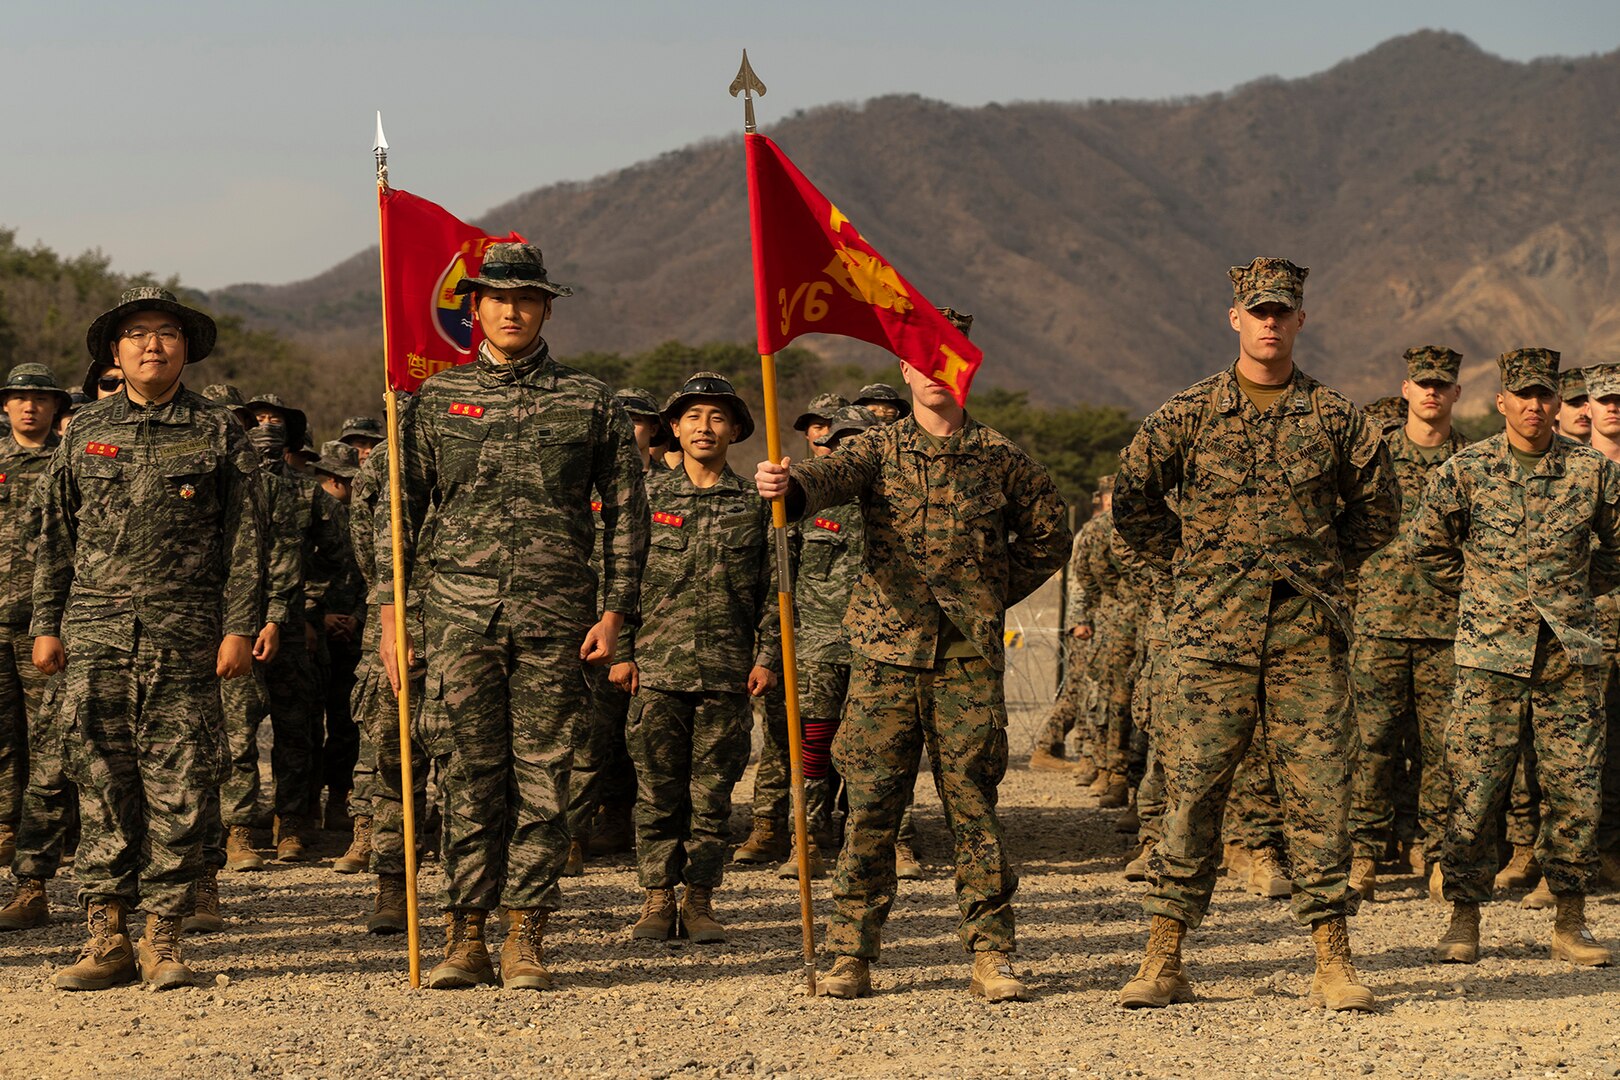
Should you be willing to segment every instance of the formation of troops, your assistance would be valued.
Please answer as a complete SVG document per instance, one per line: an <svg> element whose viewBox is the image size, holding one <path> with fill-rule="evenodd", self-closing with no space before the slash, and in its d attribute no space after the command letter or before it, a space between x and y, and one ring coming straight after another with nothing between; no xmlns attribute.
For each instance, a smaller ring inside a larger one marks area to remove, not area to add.
<svg viewBox="0 0 1620 1080"><path fill-rule="evenodd" d="M608 386L551 358L542 328L572 289L550 279L538 247L499 243L461 284L484 336L476 361L431 377L401 409L398 524L390 517L388 445L378 420L356 416L315 453L304 413L276 396L183 381L216 343L213 320L158 288L133 289L89 327L83 393L66 393L43 364L17 364L0 390L10 432L0 447L0 590L0 853L16 877L0 929L27 930L50 920L46 885L71 855L87 929L81 955L55 976L62 990L196 985L182 940L224 927L218 875L264 868L263 826L280 862L307 860L316 829L353 830L333 869L376 876L369 932L406 929L404 800L411 799L444 868L444 944L427 986L547 989L546 923L590 855L633 850L644 898L632 939L724 942L723 881L732 863L833 875L822 994L866 996L899 879L919 876L909 805L925 760L944 806L972 993L997 1002L1026 997L1014 970L1016 875L996 805L1008 757L1004 614L1067 565L1067 677L1029 764L1072 773L1137 836L1124 876L1147 884L1147 955L1119 996L1126 1008L1192 1000L1182 941L1203 920L1221 867L1263 896L1289 899L1316 946L1312 1002L1337 1011L1375 1007L1352 962L1347 917L1378 895L1380 867L1407 862L1453 912L1437 960L1477 961L1481 906L1496 890L1537 887L1524 902L1556 909L1551 954L1579 966L1610 962L1584 920L1587 893L1620 882L1620 769L1605 752L1620 685L1620 364L1560 373L1557 352L1521 348L1498 358L1505 432L1469 446L1450 426L1462 358L1440 345L1409 349L1401 395L1362 410L1293 365L1307 271L1279 258L1231 270L1239 359L1144 419L1078 534L1046 470L908 363L899 365L908 394L874 383L852 400L821 393L796 420L808 456L739 475L727 454L755 430L748 406L723 374L699 370L668 396ZM773 500L787 505L808 832L807 851L793 851ZM732 794L749 761L756 706L764 721L749 837L731 851ZM260 792L259 734L269 720L273 794ZM410 745L400 742L397 695L410 685ZM418 790L401 790L401 754L411 753ZM941 310L965 334L972 316Z"/></svg>

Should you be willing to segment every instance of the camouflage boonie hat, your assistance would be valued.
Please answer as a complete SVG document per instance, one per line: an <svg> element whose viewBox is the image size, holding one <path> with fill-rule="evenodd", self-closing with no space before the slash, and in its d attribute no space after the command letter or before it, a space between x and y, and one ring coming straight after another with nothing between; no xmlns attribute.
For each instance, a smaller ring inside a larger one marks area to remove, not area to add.
<svg viewBox="0 0 1620 1080"><path fill-rule="evenodd" d="M73 404L71 396L57 382L52 372L45 364L26 362L14 366L10 371L3 385L0 385L0 404L7 400L11 393L22 391L48 392L56 396L58 403L58 413L64 413L71 410Z"/></svg>
<svg viewBox="0 0 1620 1080"><path fill-rule="evenodd" d="M250 414L261 408L275 410L282 415L287 427L287 449L295 452L303 450L307 445L308 424L306 414L301 410L289 406L273 393L263 393L246 402L242 407Z"/></svg>
<svg viewBox="0 0 1620 1080"><path fill-rule="evenodd" d="M734 441L740 443L753 435L754 425L749 408L727 379L715 372L701 371L692 375L681 388L667 399L662 415L666 422L672 426L689 401L695 398L710 398L725 401L733 410L741 432Z"/></svg>
<svg viewBox="0 0 1620 1080"><path fill-rule="evenodd" d="M1560 372L1560 396L1565 403L1572 403L1589 397L1589 392L1586 379L1588 368L1575 368Z"/></svg>
<svg viewBox="0 0 1620 1080"><path fill-rule="evenodd" d="M179 319L187 344L187 363L203 361L216 344L217 328L212 318L179 302L173 293L155 286L144 286L127 290L122 294L119 304L96 318L89 327L86 337L87 349L94 360L110 359L110 348L117 326L126 316L142 310L162 311Z"/></svg>
<svg viewBox="0 0 1620 1080"><path fill-rule="evenodd" d="M1502 354L1497 358L1503 389L1512 392L1518 392L1533 386L1541 386L1557 394L1561 385L1558 370L1560 355L1558 351L1542 348L1522 348Z"/></svg>
<svg viewBox="0 0 1620 1080"><path fill-rule="evenodd" d="M202 388L201 395L208 400L234 410L243 409L246 404L245 400L237 387L232 384L212 384Z"/></svg>
<svg viewBox="0 0 1620 1080"><path fill-rule="evenodd" d="M356 416L343 419L338 441L345 442L351 437L369 438L381 442L386 440L386 434L382 421L376 418L367 416Z"/></svg>
<svg viewBox="0 0 1620 1080"><path fill-rule="evenodd" d="M1584 391L1593 401L1608 397L1620 396L1620 364L1603 364L1584 368Z"/></svg>
<svg viewBox="0 0 1620 1080"><path fill-rule="evenodd" d="M1401 395L1390 395L1373 401L1362 408L1363 416L1380 430L1385 430L1406 423L1408 404Z"/></svg>
<svg viewBox="0 0 1620 1080"><path fill-rule="evenodd" d="M71 413L86 404L90 403L93 399L81 391L75 390L69 392L70 400L70 405L69 412Z"/></svg>
<svg viewBox="0 0 1620 1080"><path fill-rule="evenodd" d="M358 449L342 441L334 440L323 444L319 458L310 463L312 470L334 476L340 479L351 480L356 476L360 466Z"/></svg>
<svg viewBox="0 0 1620 1080"><path fill-rule="evenodd" d="M878 403L892 405L899 409L899 419L910 415L912 410L909 402L905 400L893 386L885 383L874 383L861 388L852 404L863 406Z"/></svg>
<svg viewBox="0 0 1620 1080"><path fill-rule="evenodd" d="M960 312L950 307L938 307L938 311L951 325L965 336L969 336L974 318L971 314Z"/></svg>
<svg viewBox="0 0 1620 1080"><path fill-rule="evenodd" d="M830 420L830 429L827 434L814 440L815 445L834 449L843 437L881 426L882 422L865 407L854 405L847 405L840 408Z"/></svg>
<svg viewBox="0 0 1620 1080"><path fill-rule="evenodd" d="M1308 268L1300 267L1285 259L1258 256L1246 266L1229 268L1228 275L1234 285L1234 304L1247 310L1268 302L1282 303L1295 311L1302 307L1304 282L1309 272Z"/></svg>
<svg viewBox="0 0 1620 1080"><path fill-rule="evenodd" d="M669 424L659 409L651 391L641 387L632 386L619 389L613 395L614 400L633 418L639 417L656 420L658 424L658 430L649 446L655 448L673 443L674 439Z"/></svg>
<svg viewBox="0 0 1620 1080"><path fill-rule="evenodd" d="M811 399L806 409L793 423L794 430L804 433L812 422L826 423L831 421L841 409L849 406L850 402L839 393L821 393Z"/></svg>
<svg viewBox="0 0 1620 1080"><path fill-rule="evenodd" d="M1431 345L1409 348L1404 354L1407 365L1407 379L1412 382L1439 381L1455 384L1458 380L1462 355L1447 347Z"/></svg>
<svg viewBox="0 0 1620 1080"><path fill-rule="evenodd" d="M459 295L481 288L498 289L539 288L557 297L570 297L575 292L571 287L550 281L539 246L525 243L498 243L490 246L486 252L478 275L465 277L457 283L455 293Z"/></svg>

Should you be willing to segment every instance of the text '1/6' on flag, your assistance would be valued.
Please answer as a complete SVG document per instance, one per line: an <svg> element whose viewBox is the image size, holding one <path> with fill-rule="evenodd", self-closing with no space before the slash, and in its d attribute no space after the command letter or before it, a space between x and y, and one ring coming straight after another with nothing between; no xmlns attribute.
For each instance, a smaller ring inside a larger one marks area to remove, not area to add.
<svg viewBox="0 0 1620 1080"><path fill-rule="evenodd" d="M959 404L964 404L983 354L863 238L847 218L809 182L772 140L760 134L747 134L746 139L759 349L762 354L775 354L801 334L818 333L853 337L882 347L949 388Z"/></svg>
<svg viewBox="0 0 1620 1080"><path fill-rule="evenodd" d="M480 336L471 306L471 294L455 294L459 281L480 271L485 251L493 243L525 241L515 232L503 237L490 237L431 202L399 189L379 189L382 255L384 270L388 382L390 389L414 393L429 375L475 359Z"/></svg>

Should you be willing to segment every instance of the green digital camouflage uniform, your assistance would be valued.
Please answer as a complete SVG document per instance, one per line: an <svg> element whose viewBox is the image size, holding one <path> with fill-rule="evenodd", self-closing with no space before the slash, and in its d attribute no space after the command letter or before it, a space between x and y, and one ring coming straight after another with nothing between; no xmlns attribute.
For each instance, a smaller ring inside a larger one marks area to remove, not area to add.
<svg viewBox="0 0 1620 1080"><path fill-rule="evenodd" d="M1137 659L1137 597L1125 582L1121 565L1112 550L1114 523L1110 511L1101 510L1082 525L1076 547L1086 555L1074 565L1076 572L1070 583L1076 606L1071 609L1070 622L1092 626L1094 645L1089 657L1092 676L1100 689L1101 707L1092 739L1100 752L1096 765L1123 778L1129 771L1129 747L1131 731L1131 703Z"/></svg>
<svg viewBox="0 0 1620 1080"><path fill-rule="evenodd" d="M502 363L484 345L477 361L430 376L405 410L400 434L407 580L417 560L431 566L431 578L422 586L428 670L423 724L431 713L442 719L452 745L443 775L445 906L451 909L555 910L561 901L557 883L570 847L566 816L573 744L589 732L591 700L578 650L597 617L597 576L591 566L597 535L590 503L601 500L607 610L634 617L649 528L640 455L624 411L600 381L553 361L542 338L533 353ZM374 602L393 604L392 559L387 516L378 514ZM431 538L422 535L431 510Z"/></svg>
<svg viewBox="0 0 1620 1080"><path fill-rule="evenodd" d="M788 515L796 520L854 500L861 508L865 546L862 572L853 589L844 624L853 656L845 715L833 745L833 761L846 783L850 806L834 884L835 910L828 923L826 947L830 953L875 959L896 888L894 844L921 746L925 743L955 851L960 940L969 951L1011 952L1015 945L1012 899L1017 883L994 806L1007 762L1006 712L1003 691L1005 611L1049 579L1066 559L1072 539L1063 502L1045 471L1007 438L967 417L961 430L946 438L931 436L909 417L846 439L834 455L792 465Z"/></svg>
<svg viewBox="0 0 1620 1080"><path fill-rule="evenodd" d="M43 495L43 525L34 585L33 633L62 637L67 659L63 705L69 776L79 784L82 836L76 859L81 902L115 898L162 916L182 915L188 887L203 872L207 803L221 777L221 718L215 665L223 635L256 636L261 626L263 561L257 459L230 413L182 387L170 401L156 406L136 406L123 394L85 406L52 460Z"/></svg>
<svg viewBox="0 0 1620 1080"><path fill-rule="evenodd" d="M1167 574L1154 566L1115 530L1110 541L1114 558L1123 571L1124 585L1135 596L1140 618L1138 639L1139 671L1133 688L1132 723L1144 740L1143 775L1137 791L1138 843L1157 843L1163 832L1163 819L1169 805L1164 760L1174 758L1174 749L1167 743L1176 726L1168 721L1167 712L1176 704L1176 685L1165 601L1173 586Z"/></svg>
<svg viewBox="0 0 1620 1080"><path fill-rule="evenodd" d="M1033 744L1055 753L1062 749L1070 732L1076 727L1085 708L1087 687L1091 680L1091 657L1096 645L1095 635L1081 640L1069 633L1085 614L1080 592L1084 564L1089 563L1087 519L1074 538L1068 566L1063 635L1064 661L1063 680L1052 707ZM1080 736L1082 744L1092 744L1089 721Z"/></svg>
<svg viewBox="0 0 1620 1080"><path fill-rule="evenodd" d="M631 704L626 738L636 769L638 792L635 810L639 880L643 888L718 887L724 869L732 791L748 765L752 721L746 680L755 665L780 671L780 632L769 505L728 467L714 486L697 488L683 467L646 477L653 532L643 577L641 626L625 628L616 662L635 661L641 685Z"/></svg>
<svg viewBox="0 0 1620 1080"><path fill-rule="evenodd" d="M1122 457L1114 499L1114 525L1128 543L1174 577L1174 604L1169 614L1181 702L1172 710L1174 758L1165 761L1173 804L1150 862L1154 881L1145 910L1195 927L1202 921L1214 884L1222 817L1238 766L1254 739L1263 738L1267 769L1281 797L1286 845L1293 867L1295 916L1307 924L1353 912L1358 898L1348 886L1349 847L1346 823L1353 728L1346 656L1350 624L1344 589L1345 572L1392 538L1400 513L1386 448L1350 401L1296 368L1287 390L1261 415L1239 387L1234 366L1180 393L1146 419Z"/></svg>

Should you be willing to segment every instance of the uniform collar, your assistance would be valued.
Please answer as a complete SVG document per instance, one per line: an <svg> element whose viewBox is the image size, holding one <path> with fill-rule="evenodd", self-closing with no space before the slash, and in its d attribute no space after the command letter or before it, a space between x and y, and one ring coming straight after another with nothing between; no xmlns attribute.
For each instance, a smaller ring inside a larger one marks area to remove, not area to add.
<svg viewBox="0 0 1620 1080"><path fill-rule="evenodd" d="M60 440L54 433L49 433L42 447L31 447L25 446L16 440L14 434L8 434L0 451L7 457L49 457L54 451Z"/></svg>
<svg viewBox="0 0 1620 1080"><path fill-rule="evenodd" d="M1547 452L1542 456L1535 471L1528 478L1558 478L1565 475L1565 461L1571 448L1579 444L1564 436L1555 434ZM1521 469L1513 455L1511 444L1505 431L1498 436L1500 443L1497 454L1500 461L1507 469L1507 475L1513 482L1522 482L1527 477L1521 476Z"/></svg>
<svg viewBox="0 0 1620 1080"><path fill-rule="evenodd" d="M701 496L715 496L740 494L752 489L751 485L745 486L740 477L733 471L728 462L719 479L713 486L706 488L699 488L693 483L683 466L678 465L667 472L675 478L684 492Z"/></svg>
<svg viewBox="0 0 1620 1080"><path fill-rule="evenodd" d="M494 359L487 342L481 343L476 364L478 378L481 385L490 387L516 385L552 387L555 383L556 365L550 358L548 344L542 336L534 350L524 356L503 363Z"/></svg>
<svg viewBox="0 0 1620 1080"><path fill-rule="evenodd" d="M120 424L148 422L179 426L183 426L191 422L193 410L193 396L183 385L169 401L153 406L142 406L134 404L124 392L115 397L107 421Z"/></svg>
<svg viewBox="0 0 1620 1080"><path fill-rule="evenodd" d="M934 445L934 438L922 429L912 413L895 423L898 448L901 452L915 452L929 457L965 454L970 452L978 445L980 425L969 414L964 414L963 426L954 434L938 440L939 445Z"/></svg>
<svg viewBox="0 0 1620 1080"><path fill-rule="evenodd" d="M1286 414L1310 413L1313 409L1312 396L1316 383L1296 363L1286 393L1272 406L1273 410ZM1219 385L1215 404L1216 410L1224 414L1234 414L1241 411L1247 400L1238 382L1235 359Z"/></svg>

